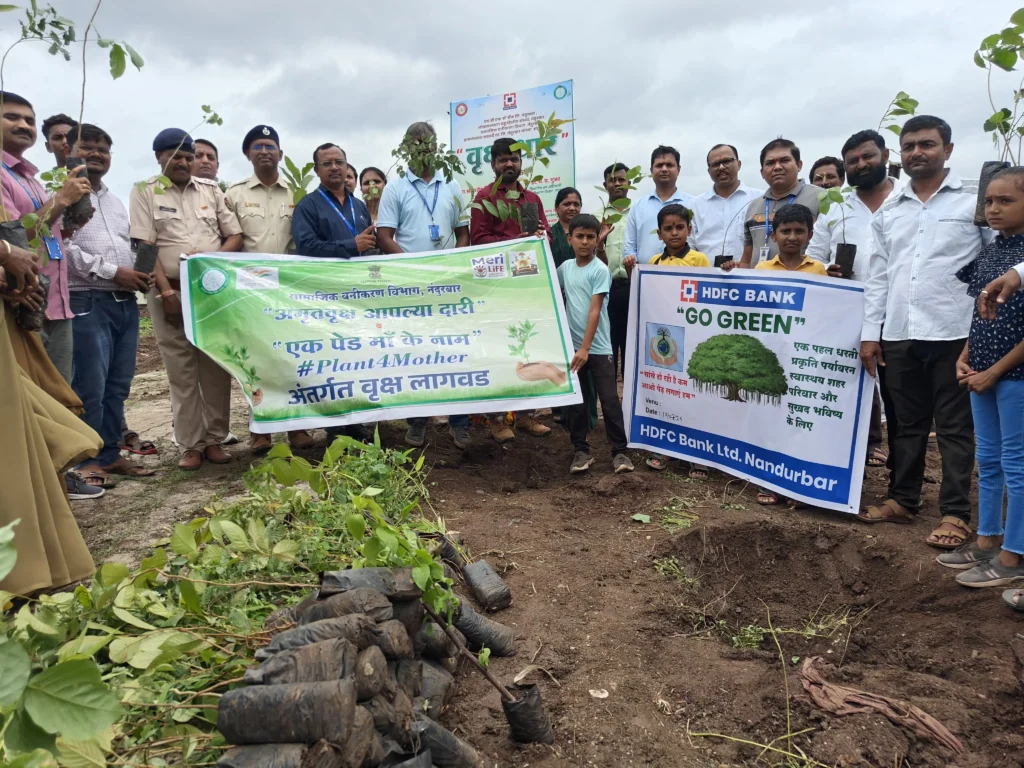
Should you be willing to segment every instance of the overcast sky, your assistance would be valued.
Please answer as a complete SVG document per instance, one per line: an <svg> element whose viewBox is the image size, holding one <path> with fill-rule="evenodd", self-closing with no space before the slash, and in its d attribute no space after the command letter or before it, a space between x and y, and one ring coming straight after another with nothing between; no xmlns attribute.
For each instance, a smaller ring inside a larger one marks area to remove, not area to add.
<svg viewBox="0 0 1024 768"><path fill-rule="evenodd" d="M854 3L789 0L783 3L639 0L560 4L524 0L502 12L492 3L376 1L368 2L184 0L169 4L128 0L104 0L96 24L103 36L127 40L144 56L146 65L112 82L103 50L90 46L85 121L99 124L113 136L115 153L108 184L126 200L131 183L157 172L150 142L160 129L173 126L189 129L201 120L200 105L211 104L224 119L223 127L203 126L192 135L211 139L221 150L221 179L246 179L252 170L241 153L241 138L254 125L267 122L279 131L286 154L307 163L315 145L330 140L344 147L353 165L389 168L405 127L415 120L431 119L445 143L449 143L449 102L574 79L577 184L587 209L596 205L602 169L615 158L648 168L651 148L663 142L682 152L681 189L697 195L710 187L704 156L713 143L732 143L740 149L743 181L763 188L756 162L761 146L781 134L802 148L806 173L817 156L836 153L854 131L877 126L890 100L901 88L920 101L919 111L940 115L952 124L955 148L951 164L965 178L977 178L980 163L994 154L981 123L990 115L984 72L972 64L972 54L985 34L1002 29L1020 0L968 4L960 0L864 0ZM5 69L5 87L33 101L39 121L56 111L78 116L81 84L80 47L72 64L47 55L43 45L25 43L12 52ZM85 26L92 0L55 0L60 12ZM996 78L997 107L1002 107L1018 80L1006 74ZM0 14L4 49L18 34L16 14ZM44 169L52 164L40 141L27 157Z"/></svg>

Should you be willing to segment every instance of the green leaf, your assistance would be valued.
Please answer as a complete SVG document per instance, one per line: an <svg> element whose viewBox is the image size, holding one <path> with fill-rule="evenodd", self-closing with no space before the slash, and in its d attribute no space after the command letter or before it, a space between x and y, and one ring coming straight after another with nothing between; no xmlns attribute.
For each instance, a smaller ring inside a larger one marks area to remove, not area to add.
<svg viewBox="0 0 1024 768"><path fill-rule="evenodd" d="M293 455L291 450L287 443L276 443L265 456L269 459L282 458L291 458Z"/></svg>
<svg viewBox="0 0 1024 768"><path fill-rule="evenodd" d="M611 206L619 211L623 211L629 208L632 202L627 198L623 198L611 202Z"/></svg>
<svg viewBox="0 0 1024 768"><path fill-rule="evenodd" d="M364 517L360 514L349 514L346 519L346 526L351 536L359 541L364 537L366 526Z"/></svg>
<svg viewBox="0 0 1024 768"><path fill-rule="evenodd" d="M30 753L18 756L6 764L6 768L58 768L58 764L50 751L38 749Z"/></svg>
<svg viewBox="0 0 1024 768"><path fill-rule="evenodd" d="M14 527L20 523L20 517L7 525L0 528L0 582L12 571L17 559L17 551L13 543L14 537Z"/></svg>
<svg viewBox="0 0 1024 768"><path fill-rule="evenodd" d="M272 551L273 556L285 560L293 560L300 549L299 543L293 540L288 539L284 539L276 543Z"/></svg>
<svg viewBox="0 0 1024 768"><path fill-rule="evenodd" d="M19 710L14 712L4 734L4 740L5 748L14 754L30 752L34 750L41 749L51 752L56 752L56 740L54 735L40 728L28 714Z"/></svg>
<svg viewBox="0 0 1024 768"><path fill-rule="evenodd" d="M990 35L989 35L983 39L979 47L983 50L990 49L998 43L1000 39L999 33L995 33Z"/></svg>
<svg viewBox="0 0 1024 768"><path fill-rule="evenodd" d="M509 146L509 152L522 152L528 150L529 146L523 142L516 142Z"/></svg>
<svg viewBox="0 0 1024 768"><path fill-rule="evenodd" d="M247 529L254 549L262 553L268 553L270 549L270 545L266 533L266 529L262 519L253 517L248 520Z"/></svg>
<svg viewBox="0 0 1024 768"><path fill-rule="evenodd" d="M171 550L176 554L188 557L193 556L198 554L198 547L195 540L193 532L189 526L180 523L176 523L174 527L170 542Z"/></svg>
<svg viewBox="0 0 1024 768"><path fill-rule="evenodd" d="M636 513L631 516L632 520L645 524L650 524L651 518L649 515L641 513Z"/></svg>
<svg viewBox="0 0 1024 768"><path fill-rule="evenodd" d="M489 666L489 662L491 651L488 647L484 647L478 654L478 660L483 667L486 668Z"/></svg>
<svg viewBox="0 0 1024 768"><path fill-rule="evenodd" d="M123 75L126 69L127 58L124 50L120 44L115 43L111 46L109 55L110 73L113 79L118 79Z"/></svg>
<svg viewBox="0 0 1024 768"><path fill-rule="evenodd" d="M88 740L118 720L123 712L116 696L102 680L100 670L94 661L83 659L73 659L55 665L34 676L30 681L23 697L24 709L40 728L50 733L59 733L67 738L78 741Z"/></svg>
<svg viewBox="0 0 1024 768"><path fill-rule="evenodd" d="M22 695L31 673L31 660L28 654L21 644L8 637L0 637L0 708L7 707L15 704Z"/></svg>
<svg viewBox="0 0 1024 768"><path fill-rule="evenodd" d="M56 740L60 754L58 761L62 768L105 768L107 761L102 748L97 741L92 739L84 741L69 741L62 738Z"/></svg>
<svg viewBox="0 0 1024 768"><path fill-rule="evenodd" d="M996 48L991 51L990 58L994 65L1006 71L1013 71L1018 58L1017 53L1013 50L1002 48Z"/></svg>
<svg viewBox="0 0 1024 768"><path fill-rule="evenodd" d="M1024 25L1024 7L1016 11L1011 15L1010 20L1012 24L1019 25Z"/></svg>
<svg viewBox="0 0 1024 768"><path fill-rule="evenodd" d="M108 633L101 635L81 635L66 643L58 651L58 658L62 661L75 656L93 657L96 653L113 640L117 633Z"/></svg>
<svg viewBox="0 0 1024 768"><path fill-rule="evenodd" d="M102 564L98 572L98 579L100 584L105 587L113 586L129 576L130 572L129 568L121 563L110 562Z"/></svg>
<svg viewBox="0 0 1024 768"><path fill-rule="evenodd" d="M497 208L492 201L485 198L481 201L485 209L488 213L496 218L499 218L499 213Z"/></svg>
<svg viewBox="0 0 1024 768"><path fill-rule="evenodd" d="M199 596L195 586L192 582L184 580L179 580L177 584L182 603L187 610L194 614L201 615L204 613L202 609Z"/></svg>
<svg viewBox="0 0 1024 768"><path fill-rule="evenodd" d="M362 555L366 561L366 566L370 567L377 566L383 547L378 537L373 537L365 541L360 550Z"/></svg>
<svg viewBox="0 0 1024 768"><path fill-rule="evenodd" d="M103 37L99 37L96 42L99 47L104 48L108 48L113 44L113 40L104 38Z"/></svg>
<svg viewBox="0 0 1024 768"><path fill-rule="evenodd" d="M16 617L15 626L19 629L31 628L38 633L46 635L54 635L58 634L57 628L49 624L44 621L41 614L31 610L30 606L26 603L18 612Z"/></svg>
<svg viewBox="0 0 1024 768"><path fill-rule="evenodd" d="M151 631L157 628L139 618L125 609L115 606L111 609L113 614L122 621L138 628Z"/></svg>
<svg viewBox="0 0 1024 768"><path fill-rule="evenodd" d="M430 569L428 565L418 565L412 569L412 578L415 584L422 590L426 590L430 580Z"/></svg>
<svg viewBox="0 0 1024 768"><path fill-rule="evenodd" d="M898 136L902 133L902 127L898 125L888 125L884 128L892 132Z"/></svg>
<svg viewBox="0 0 1024 768"><path fill-rule="evenodd" d="M9 11L19 10L19 6L7 4L2 4L4 5L0 5L0 12L11 12Z"/></svg>
<svg viewBox="0 0 1024 768"><path fill-rule="evenodd" d="M221 529L230 542L234 551L240 553L249 552L251 548L245 533L240 526L235 523L228 520L220 520Z"/></svg>
<svg viewBox="0 0 1024 768"><path fill-rule="evenodd" d="M128 43L124 43L124 47L128 54L133 65L139 70L144 66L144 61L140 54L130 45Z"/></svg>

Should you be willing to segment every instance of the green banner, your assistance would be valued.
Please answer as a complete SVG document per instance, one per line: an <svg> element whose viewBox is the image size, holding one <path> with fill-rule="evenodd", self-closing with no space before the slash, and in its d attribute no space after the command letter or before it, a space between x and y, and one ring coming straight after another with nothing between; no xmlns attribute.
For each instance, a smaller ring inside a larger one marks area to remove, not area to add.
<svg viewBox="0 0 1024 768"><path fill-rule="evenodd" d="M547 240L532 239L425 254L332 259L252 254L202 254L182 258L182 293L187 338L239 381L252 410L250 430L259 433L431 415L492 412L581 403L578 379L568 370L573 350Z"/></svg>

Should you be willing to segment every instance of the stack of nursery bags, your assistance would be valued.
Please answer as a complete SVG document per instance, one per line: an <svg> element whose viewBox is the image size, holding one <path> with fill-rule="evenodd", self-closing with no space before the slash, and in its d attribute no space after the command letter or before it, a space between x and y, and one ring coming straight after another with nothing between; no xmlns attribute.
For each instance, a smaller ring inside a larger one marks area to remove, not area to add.
<svg viewBox="0 0 1024 768"><path fill-rule="evenodd" d="M451 768L476 768L481 762L475 750L436 722L454 694L454 674L458 661L458 647L425 613L410 569L366 568L323 573L319 590L299 604L276 612L267 618L265 628L276 631L270 644L256 653L261 664L246 671L246 685L220 697L217 728L233 747L217 762L220 768ZM471 650L488 646L495 657L515 652L512 631L481 616L462 600L454 621L460 637Z"/></svg>

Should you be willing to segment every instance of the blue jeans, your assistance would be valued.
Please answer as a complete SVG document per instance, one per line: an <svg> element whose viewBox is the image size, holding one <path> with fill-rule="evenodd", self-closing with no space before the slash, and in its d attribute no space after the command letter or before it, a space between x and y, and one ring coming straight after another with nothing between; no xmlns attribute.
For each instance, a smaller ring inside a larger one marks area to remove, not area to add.
<svg viewBox="0 0 1024 768"><path fill-rule="evenodd" d="M125 401L128 397L134 374L139 331L139 310L134 294L127 298L127 292L95 291L77 291L70 294L70 307L75 316L72 322L74 338L74 373L72 386L84 405L83 420L99 434L104 444L94 462L107 467L119 459ZM127 299L119 302L116 296L123 296Z"/></svg>
<svg viewBox="0 0 1024 768"><path fill-rule="evenodd" d="M461 428L459 427L469 428L469 415L449 415L448 420L449 426L453 428ZM427 424L428 417L414 417L408 419L407 422L410 426L422 424Z"/></svg>
<svg viewBox="0 0 1024 768"><path fill-rule="evenodd" d="M1003 549L1024 556L1024 381L1003 379L983 394L970 393L975 426L976 453L979 473L979 511L978 534L984 536L1004 536ZM1003 523L1004 488L1008 498L1005 527Z"/></svg>

